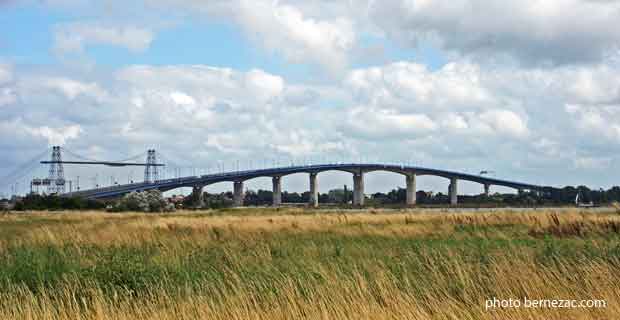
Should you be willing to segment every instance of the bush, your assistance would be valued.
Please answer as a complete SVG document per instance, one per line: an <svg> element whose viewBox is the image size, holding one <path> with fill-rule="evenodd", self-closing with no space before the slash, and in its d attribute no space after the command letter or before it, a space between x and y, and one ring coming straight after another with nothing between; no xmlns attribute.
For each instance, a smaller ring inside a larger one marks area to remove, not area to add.
<svg viewBox="0 0 620 320"><path fill-rule="evenodd" d="M162 193L158 190L148 190L150 191L136 192L132 192L122 197L110 210L116 212L129 211L152 212L170 212L175 210L174 205L167 202L163 197Z"/></svg>
<svg viewBox="0 0 620 320"><path fill-rule="evenodd" d="M14 209L18 211L33 210L85 210L102 209L106 206L103 202L95 200L76 197L61 197L57 195L45 195L31 194L16 203Z"/></svg>
<svg viewBox="0 0 620 320"><path fill-rule="evenodd" d="M614 211L618 214L620 214L620 203L616 201L615 201L611 203L611 206L616 210Z"/></svg>

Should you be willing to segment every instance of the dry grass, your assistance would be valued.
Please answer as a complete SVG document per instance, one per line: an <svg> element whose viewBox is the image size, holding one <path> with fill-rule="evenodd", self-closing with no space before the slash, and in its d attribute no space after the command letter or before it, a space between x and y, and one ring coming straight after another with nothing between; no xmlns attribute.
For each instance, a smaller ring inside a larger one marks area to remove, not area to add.
<svg viewBox="0 0 620 320"><path fill-rule="evenodd" d="M194 235L201 235L196 241L210 241L214 237L203 237L215 229L234 234L239 237L253 237L257 234L279 232L317 232L324 231L349 235L368 235L409 237L453 234L454 228L465 225L475 227L512 225L530 228L535 231L556 233L551 228L568 228L575 224L586 224L594 226L604 226L620 224L620 218L606 213L610 211L592 213L575 209L562 209L538 212L525 211L499 210L491 212L468 212L409 210L377 210L363 211L341 210L327 210L315 211L299 209L281 210L270 210L250 209L249 211L233 210L233 215L213 215L213 211L188 211L167 215L158 215L139 213L106 213L93 211L76 213L68 212L37 212L0 216L0 223L7 224L28 225L18 237L7 240L0 237L0 248L9 243L66 244L64 243L83 244L112 245L139 243L145 241L157 241L160 235L153 232L163 230L185 230Z"/></svg>
<svg viewBox="0 0 620 320"><path fill-rule="evenodd" d="M9 214L0 217L0 319L285 319L298 318L321 319L613 319L620 311L620 237L618 230L620 219L613 211L595 212L575 210L466 212L413 210L331 211L244 209L225 211L184 212L168 215L102 213L98 212ZM506 309L484 310L485 300L494 297L502 299L527 297L531 299L605 299L608 307L597 309Z"/></svg>

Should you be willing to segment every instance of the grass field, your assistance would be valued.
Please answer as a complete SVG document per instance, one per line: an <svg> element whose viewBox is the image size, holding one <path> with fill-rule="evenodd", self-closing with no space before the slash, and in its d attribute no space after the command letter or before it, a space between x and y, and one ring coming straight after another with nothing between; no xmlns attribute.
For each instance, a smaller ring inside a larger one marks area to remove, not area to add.
<svg viewBox="0 0 620 320"><path fill-rule="evenodd" d="M0 319L285 319L300 318L323 319L614 319L620 312L620 217L617 213L546 209L538 211L450 212L416 210L316 211L300 209L231 209L218 211L182 212L173 214L49 213L8 214L0 216ZM493 299L603 299L607 305L603 308L485 308L486 300Z"/></svg>

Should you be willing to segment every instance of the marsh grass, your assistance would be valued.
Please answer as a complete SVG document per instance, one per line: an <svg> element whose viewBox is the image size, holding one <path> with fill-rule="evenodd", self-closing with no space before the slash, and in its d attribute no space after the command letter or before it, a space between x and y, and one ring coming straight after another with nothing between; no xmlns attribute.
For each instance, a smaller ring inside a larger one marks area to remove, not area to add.
<svg viewBox="0 0 620 320"><path fill-rule="evenodd" d="M576 210L465 212L382 210L374 211L281 209L237 209L221 211L189 212L158 215L133 213L117 214L96 212L11 214L0 217L0 319L282 319L301 318L346 319L610 319L620 313L620 235L617 230L620 218L612 212L589 212ZM503 299L524 297L542 299L605 299L608 307L600 309L498 309L485 312L484 301L493 297Z"/></svg>

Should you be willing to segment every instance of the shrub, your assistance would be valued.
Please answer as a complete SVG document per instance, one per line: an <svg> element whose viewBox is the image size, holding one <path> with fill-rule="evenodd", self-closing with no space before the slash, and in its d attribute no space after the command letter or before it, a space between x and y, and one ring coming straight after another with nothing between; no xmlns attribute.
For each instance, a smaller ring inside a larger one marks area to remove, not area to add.
<svg viewBox="0 0 620 320"><path fill-rule="evenodd" d="M616 201L615 201L611 203L611 206L616 210L614 211L618 214L620 214L620 203Z"/></svg>
<svg viewBox="0 0 620 320"><path fill-rule="evenodd" d="M105 207L105 204L101 201L89 199L85 199L78 197L64 197L56 195L48 195L30 194L25 197L16 203L14 209L18 211L35 210L86 210L101 209Z"/></svg>
<svg viewBox="0 0 620 320"><path fill-rule="evenodd" d="M158 190L148 190L150 191L136 192L132 192L122 197L110 210L116 212L129 211L152 212L169 212L175 210L174 205L167 202L163 197L162 193Z"/></svg>

